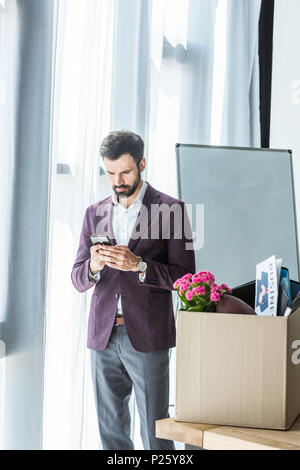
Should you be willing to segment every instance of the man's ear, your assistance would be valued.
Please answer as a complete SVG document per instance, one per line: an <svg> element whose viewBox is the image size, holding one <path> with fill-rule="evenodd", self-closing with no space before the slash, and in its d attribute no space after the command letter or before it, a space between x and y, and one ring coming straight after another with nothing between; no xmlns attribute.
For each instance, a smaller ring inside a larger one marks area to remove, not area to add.
<svg viewBox="0 0 300 470"><path fill-rule="evenodd" d="M143 171L144 170L146 166L146 162L145 157L143 157L140 162L140 171Z"/></svg>

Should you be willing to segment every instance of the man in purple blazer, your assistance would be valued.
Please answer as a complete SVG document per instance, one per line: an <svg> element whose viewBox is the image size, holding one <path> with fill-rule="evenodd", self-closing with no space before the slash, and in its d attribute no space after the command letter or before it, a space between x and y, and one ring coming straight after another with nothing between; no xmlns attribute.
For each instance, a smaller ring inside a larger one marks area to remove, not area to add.
<svg viewBox="0 0 300 470"><path fill-rule="evenodd" d="M145 168L144 143L141 137L131 132L118 131L111 133L103 140L100 151L113 192L111 196L88 207L85 213L78 251L71 275L74 287L81 293L95 286L90 305L87 346L91 349L92 374L98 415L98 423L103 449L129 450L134 448L130 433L130 420L129 401L133 386L141 424L141 435L144 448L153 450L174 449L173 441L155 438L155 421L169 416L169 350L175 346L175 325L172 298L173 283L185 274L195 272L195 258L192 239L192 231L184 203L157 190L141 178L141 173ZM92 244L90 235L107 235L111 245Z"/></svg>

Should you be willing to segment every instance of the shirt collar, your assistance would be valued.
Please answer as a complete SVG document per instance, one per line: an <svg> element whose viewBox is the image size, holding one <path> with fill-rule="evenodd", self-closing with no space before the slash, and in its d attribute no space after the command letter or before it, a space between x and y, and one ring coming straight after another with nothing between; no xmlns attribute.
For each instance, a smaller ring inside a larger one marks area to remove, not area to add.
<svg viewBox="0 0 300 470"><path fill-rule="evenodd" d="M134 204L142 203L143 198L148 185L148 183L142 179L142 185L140 190L133 203L128 209ZM117 200L117 198L114 191L112 191L112 199L113 205L117 205L119 204Z"/></svg>

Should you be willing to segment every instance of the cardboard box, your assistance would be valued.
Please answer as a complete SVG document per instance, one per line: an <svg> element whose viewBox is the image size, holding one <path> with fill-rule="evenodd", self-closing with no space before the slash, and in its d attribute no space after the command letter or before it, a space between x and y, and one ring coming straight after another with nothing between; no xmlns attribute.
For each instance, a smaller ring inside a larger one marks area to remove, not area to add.
<svg viewBox="0 0 300 470"><path fill-rule="evenodd" d="M178 311L177 326L176 370L176 396L175 419L177 421L288 430L300 413L300 308L288 317L273 317L249 315Z"/></svg>

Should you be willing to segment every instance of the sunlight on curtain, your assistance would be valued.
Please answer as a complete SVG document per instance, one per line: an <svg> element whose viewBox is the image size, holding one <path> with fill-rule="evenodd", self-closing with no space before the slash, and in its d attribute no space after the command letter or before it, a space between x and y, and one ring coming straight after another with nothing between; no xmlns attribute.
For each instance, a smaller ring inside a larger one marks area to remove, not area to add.
<svg viewBox="0 0 300 470"><path fill-rule="evenodd" d="M187 50L187 34L188 22L189 0L166 0L165 21L165 36L172 46L175 47L180 44Z"/></svg>
<svg viewBox="0 0 300 470"><path fill-rule="evenodd" d="M51 200L49 263L48 273L46 347L44 415L44 449L99 449L99 440L90 369L90 356L86 344L87 319L92 291L82 294L74 290L70 276L78 245L84 212L89 205L107 196L108 188L105 177L99 177L99 136L106 134L109 130L111 102L112 56L114 8L114 0L65 0L59 3L57 36L56 69L53 112L53 133L52 152L53 158ZM56 174L56 163L69 164L71 174Z"/></svg>
<svg viewBox="0 0 300 470"><path fill-rule="evenodd" d="M227 0L227 13L223 20L227 22L226 49L226 64L224 76L224 90L221 113L222 117L222 123L220 145L247 147L260 147L260 126L259 103L259 68L258 45L258 29L261 5L261 0L245 0L238 2L234 0ZM220 5L225 0L219 0Z"/></svg>
<svg viewBox="0 0 300 470"><path fill-rule="evenodd" d="M215 9L217 0L191 0L185 1L153 0L152 32L151 45L151 75L150 86L149 147L148 180L157 188L173 196L178 197L176 160L175 159L175 143L209 143L210 137L210 123L212 71L214 44ZM167 173L169 178L164 178Z"/></svg>
<svg viewBox="0 0 300 470"><path fill-rule="evenodd" d="M227 14L228 4L227 0L219 1L216 10L216 14L214 44L213 88L212 97L212 108L211 112L212 116L211 123L211 134L210 145L220 145L221 141L222 119L224 95L224 79L226 72L226 64L227 50L226 46L227 40Z"/></svg>
<svg viewBox="0 0 300 470"><path fill-rule="evenodd" d="M175 161L175 142L194 144L221 145L259 146L260 133L259 124L258 26L261 0L242 0L238 3L234 0L191 0L185 1L153 0L151 52L150 109L149 124L149 147L148 180L159 189L178 198L176 159Z"/></svg>
<svg viewBox="0 0 300 470"><path fill-rule="evenodd" d="M71 270L77 250L84 212L88 206L108 196L111 190L106 176L99 176L99 167L102 163L99 154L99 146L103 137L112 129L127 128L144 135L147 115L147 72L149 32L147 26L151 3L147 0L130 1L126 4L122 1L100 0L65 0L59 1L53 127L53 157L51 203L51 225L49 259L49 287L48 291L45 386L44 448L81 449L100 448L90 371L90 354L86 347L87 321L92 289L83 294L75 291L70 279ZM130 404L132 417L132 435L137 449L142 447L139 431L139 421L135 424L135 402L133 393ZM71 174L56 174L56 163L68 165Z"/></svg>

